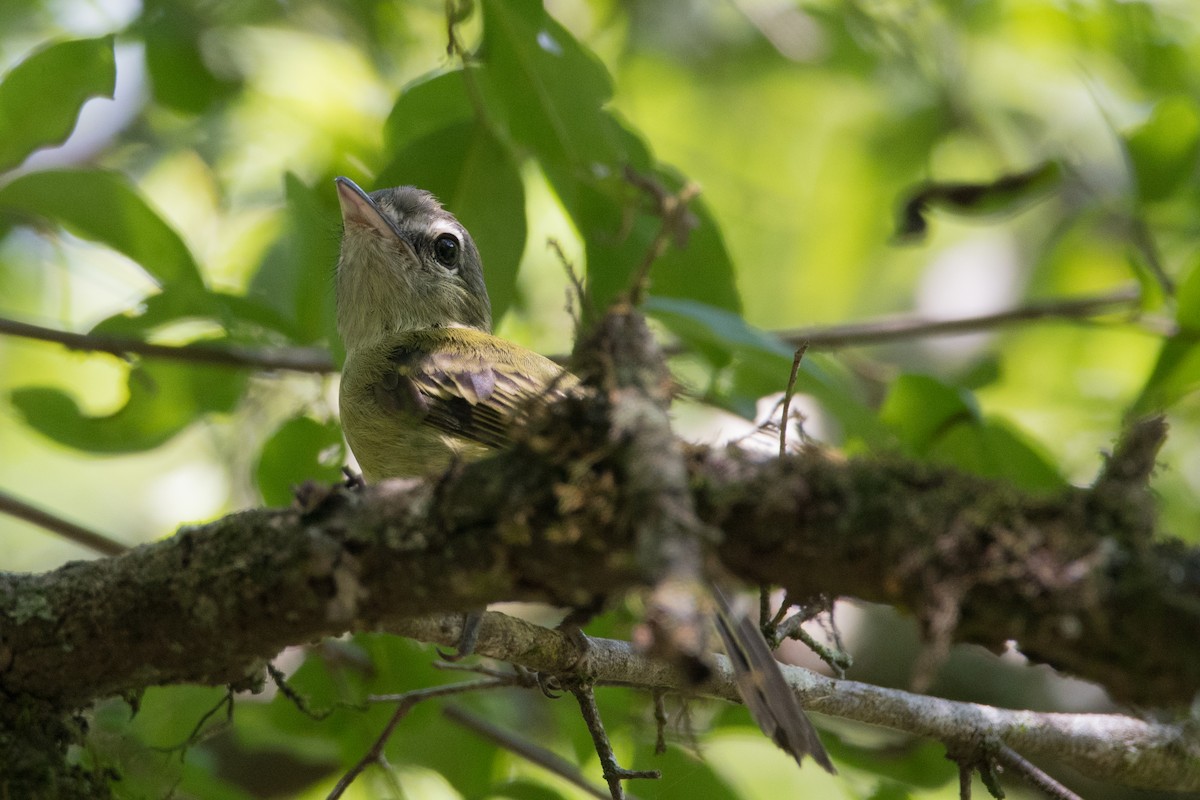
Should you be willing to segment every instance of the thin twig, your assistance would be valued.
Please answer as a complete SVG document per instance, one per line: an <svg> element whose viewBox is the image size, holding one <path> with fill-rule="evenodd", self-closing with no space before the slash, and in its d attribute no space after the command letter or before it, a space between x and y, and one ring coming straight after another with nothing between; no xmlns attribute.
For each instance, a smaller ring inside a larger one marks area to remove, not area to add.
<svg viewBox="0 0 1200 800"><path fill-rule="evenodd" d="M547 247L554 252L569 280L571 286L567 291L567 312L571 316L574 328L577 334L583 330L583 326L596 317L596 311L587 290L587 285L584 279L578 272L574 264L567 256L560 242L555 238L551 237L547 239Z"/></svg>
<svg viewBox="0 0 1200 800"><path fill-rule="evenodd" d="M662 755L667 751L666 735L666 728L668 724L668 718L665 701L666 693L662 690L653 690L654 716L656 726L655 755Z"/></svg>
<svg viewBox="0 0 1200 800"><path fill-rule="evenodd" d="M590 784L575 765L552 752L514 735L477 716L455 706L449 706L442 710L447 718L482 737L568 781L593 797L603 800L608 800L608 795Z"/></svg>
<svg viewBox="0 0 1200 800"><path fill-rule="evenodd" d="M1133 313L1139 309L1140 289L1134 285L1106 294L1035 302L1005 311L947 320L932 320L915 316L904 316L837 325L778 331L774 334L784 341L795 345L806 341L812 349L827 350L854 346L894 342L907 339L978 332L1020 323L1043 320L1067 320L1088 321L1095 316L1123 311Z"/></svg>
<svg viewBox="0 0 1200 800"><path fill-rule="evenodd" d="M974 770L970 764L964 761L959 761L957 765L958 766L959 788L959 796L960 800L971 800L972 794L972 781Z"/></svg>
<svg viewBox="0 0 1200 800"><path fill-rule="evenodd" d="M1073 792L1023 757L1009 746L1001 744L997 749L995 755L996 760L1005 766L1020 774L1031 784L1055 800L1083 800L1080 796Z"/></svg>
<svg viewBox="0 0 1200 800"><path fill-rule="evenodd" d="M313 710L306 699L288 683L284 674L273 662L268 662L266 666L267 671L275 684L280 694L290 701L300 713L315 721L323 721L338 710L366 711L367 704L354 704L337 701L327 709L320 711Z"/></svg>
<svg viewBox="0 0 1200 800"><path fill-rule="evenodd" d="M0 317L0 334L61 344L72 350L108 353L123 358L133 355L239 368L291 371L320 374L334 373L337 369L329 352L316 348L251 348L200 342L178 346L152 343L135 338L67 332Z"/></svg>
<svg viewBox="0 0 1200 800"><path fill-rule="evenodd" d="M780 425L780 432L779 455L783 458L787 453L787 435L789 424L790 405L794 391L800 365L809 345L807 341L803 341L795 351L789 377L782 402Z"/></svg>
<svg viewBox="0 0 1200 800"><path fill-rule="evenodd" d="M887 344L911 339L976 333L1024 323L1050 321L1096 322L1096 317L1126 311L1132 318L1139 309L1140 291L1137 287L1127 287L1108 294L1034 302L1005 311L947 320L933 320L913 315L893 316L835 325L771 331L771 335L794 347L806 342L811 350L825 351L860 346ZM1148 328L1153 321L1153 333L1168 337L1176 332L1174 322L1140 319ZM663 350L666 355L673 356L689 352L689 348L677 344L665 346ZM558 363L566 363L569 357L565 355L555 355L550 358Z"/></svg>
<svg viewBox="0 0 1200 800"><path fill-rule="evenodd" d="M20 519L42 528L75 543L93 550L105 556L116 556L127 552L130 547L101 534L64 519L52 513L36 507L0 490L0 513Z"/></svg>
<svg viewBox="0 0 1200 800"><path fill-rule="evenodd" d="M1173 281L1164 269L1157 245L1145 220L1141 215L1133 215L1130 220L1130 234L1135 248L1142 256L1150 273L1165 294L1169 297L1173 297L1176 293L1176 288Z"/></svg>
<svg viewBox="0 0 1200 800"><path fill-rule="evenodd" d="M350 785L370 764L379 762L382 757L384 748L397 725L415 705L424 700L464 693L511 686L511 682L503 679L488 678L480 680L419 689L394 696L399 705L367 753L344 774L327 797L327 800L335 800L340 797Z"/></svg>
<svg viewBox="0 0 1200 800"><path fill-rule="evenodd" d="M639 265L635 270L629 286L628 300L631 305L639 305L649 284L649 276L652 266L665 252L670 243L674 241L681 246L686 239L686 235L695 222L686 206L701 192L697 184L689 182L676 193L672 193L651 177L642 175L627 166L624 176L628 182L652 197L655 202L656 212L661 219L661 225Z"/></svg>
<svg viewBox="0 0 1200 800"><path fill-rule="evenodd" d="M619 766L603 725L592 688L584 684L577 684L569 688L579 705L583 719L592 737L594 746L600 759L605 780L608 785L612 800L624 800L623 781L634 779L661 779L661 772L657 770L634 771Z"/></svg>
<svg viewBox="0 0 1200 800"><path fill-rule="evenodd" d="M234 693L232 689L227 688L226 692L218 702L202 715L186 738L177 745L151 748L160 752L170 753L179 752L181 761L185 758L190 747L218 732L226 729L232 724L234 709ZM224 707L226 711L225 720L215 725L203 737L201 734L205 723Z"/></svg>

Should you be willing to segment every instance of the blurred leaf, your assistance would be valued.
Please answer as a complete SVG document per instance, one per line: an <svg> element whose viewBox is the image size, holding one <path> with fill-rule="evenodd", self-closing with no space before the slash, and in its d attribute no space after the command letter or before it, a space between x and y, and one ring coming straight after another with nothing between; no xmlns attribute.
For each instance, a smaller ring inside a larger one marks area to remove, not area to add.
<svg viewBox="0 0 1200 800"><path fill-rule="evenodd" d="M658 769L662 772L665 779L648 784L645 796L652 796L659 800L692 800L699 797L708 800L738 800L741 796L705 761L677 746L669 746L666 752L660 755L653 754L652 747L644 745L634 751L633 763L627 767L636 770ZM754 728L747 715L745 725ZM648 789L653 786L653 796Z"/></svg>
<svg viewBox="0 0 1200 800"><path fill-rule="evenodd" d="M899 781L913 788L934 789L945 785L957 777L957 767L945 757L945 746L937 742L913 741L907 747L899 748L891 746L882 749L851 744L838 737L826 734L821 739L838 765L875 775L893 781Z"/></svg>
<svg viewBox="0 0 1200 800"><path fill-rule="evenodd" d="M17 166L36 149L62 144L74 129L80 109L86 100L93 97L111 98L115 89L116 73L112 35L99 38L58 42L40 48L12 69L0 83L0 173Z"/></svg>
<svg viewBox="0 0 1200 800"><path fill-rule="evenodd" d="M336 209L336 194L332 180L326 186L310 187L290 172L285 175L286 221L284 230L264 259L250 284L246 297L256 305L268 309L287 321L290 338L297 344L327 343L341 345L336 332L333 275L338 256L338 236L340 217Z"/></svg>
<svg viewBox="0 0 1200 800"><path fill-rule="evenodd" d="M794 350L774 336L751 326L738 314L691 300L655 296L647 299L644 305L647 314L663 323L690 348L703 355L718 367L735 362L734 394L709 398L736 412L753 414L753 402L763 395L785 391L794 356ZM886 430L829 366L831 362L817 354L806 354L798 374L796 391L811 394L843 425L848 436L881 447L889 438ZM737 403L738 399L749 401L748 407Z"/></svg>
<svg viewBox="0 0 1200 800"><path fill-rule="evenodd" d="M1176 293L1176 321L1180 330L1164 340L1153 368L1131 410L1132 414L1142 414L1164 409L1200 388L1200 258L1193 258L1193 262Z"/></svg>
<svg viewBox="0 0 1200 800"><path fill-rule="evenodd" d="M1191 97L1179 95L1160 101L1147 121L1128 135L1126 144L1136 179L1138 196L1144 201L1154 201L1166 198L1182 185L1194 181L1200 149L1200 109Z"/></svg>
<svg viewBox="0 0 1200 800"><path fill-rule="evenodd" d="M1023 488L1034 490L1054 489L1065 485L1062 477L1048 460L1001 421L983 418L974 397L968 390L948 385L932 377L918 374L905 374L894 381L880 411L880 419L889 425L911 455L954 466L984 477L1001 478Z"/></svg>
<svg viewBox="0 0 1200 800"><path fill-rule="evenodd" d="M322 423L308 416L299 416L284 423L266 443L262 450L256 472L258 487L265 503L270 506L284 506L291 502L295 488L307 480L329 484L339 480L344 456L340 426L335 422Z"/></svg>
<svg viewBox="0 0 1200 800"><path fill-rule="evenodd" d="M1020 488L1033 491L1051 491L1065 487L1066 481L1044 454L1034 447L1005 422L997 419L989 419L980 424L959 424L949 427L931 446L928 453L930 460L950 464L984 477L1004 479Z"/></svg>
<svg viewBox="0 0 1200 800"><path fill-rule="evenodd" d="M424 77L404 89L391 110L384 127L384 152L392 153L442 129L471 120L473 111L467 91L467 82L480 80L478 68L469 68Z"/></svg>
<svg viewBox="0 0 1200 800"><path fill-rule="evenodd" d="M260 334L265 330L285 334L291 342L296 340L295 327L270 308L265 307L254 298L211 291L192 291L169 288L165 291L148 297L134 308L121 311L97 323L89 332L99 335L145 338L147 333L172 323L187 320L209 320L225 329L231 341L243 343L259 343L264 337Z"/></svg>
<svg viewBox="0 0 1200 800"><path fill-rule="evenodd" d="M563 796L560 791L540 784L534 783L532 779L524 778L509 781L493 787L490 797L508 798L512 800L561 800Z"/></svg>
<svg viewBox="0 0 1200 800"><path fill-rule="evenodd" d="M0 208L21 214L31 214L54 221L83 238L103 244L126 256L141 266L159 285L198 290L203 288L203 283L192 255L176 231L156 213L124 175L106 170L44 170L25 175L0 188Z"/></svg>
<svg viewBox="0 0 1200 800"><path fill-rule="evenodd" d="M82 413L73 398L57 389L43 388L19 388L12 391L11 400L28 425L56 442L86 452L112 454L142 451L161 445L207 413L230 411L241 395L246 375L236 370L178 362L148 361L130 370L128 380L129 397L124 406L109 416L91 417Z"/></svg>
<svg viewBox="0 0 1200 800"><path fill-rule="evenodd" d="M903 374L891 383L888 394L879 412L880 419L892 428L910 453L917 456L923 456L932 444L949 428L962 422L973 424L980 422L980 412L973 396L969 391L949 386L930 376L915 374Z"/></svg>
<svg viewBox="0 0 1200 800"><path fill-rule="evenodd" d="M239 87L239 82L216 76L205 63L200 46L200 37L206 25L186 4L164 0L149 0L144 7L141 18L141 27L146 47L145 58L156 100L165 106L185 113L201 114L216 102L232 96Z"/></svg>
<svg viewBox="0 0 1200 800"><path fill-rule="evenodd" d="M601 109L612 97L612 81L602 63L544 10L541 0L483 0L484 38L482 47L485 69L480 72L489 98L502 104L501 120L514 138L534 150L541 160L579 170L618 164L623 152L612 118Z"/></svg>
<svg viewBox="0 0 1200 800"><path fill-rule="evenodd" d="M481 253L494 320L499 320L515 299L517 272L525 244L526 228L524 186L518 166L507 148L482 125L469 120L437 130L410 143L376 179L380 186L407 184L417 185L435 194L469 230Z"/></svg>
<svg viewBox="0 0 1200 800"><path fill-rule="evenodd" d="M889 781L882 781L877 785L875 789L865 800L909 800L912 796L910 792L902 785Z"/></svg>
<svg viewBox="0 0 1200 800"><path fill-rule="evenodd" d="M588 287L597 306L604 307L628 286L630 275L646 254L660 227L660 219L646 211L648 200L624 178L626 167L676 193L685 182L679 175L655 165L643 141L606 108L612 94L612 81L602 63L534 0L507 1L489 0L483 3L484 17L483 68L479 70L479 87L494 123L533 154L585 241ZM653 283L655 294L688 298L740 312L732 265L719 230L702 200L696 200L690 209L698 222L687 243L675 243L654 267Z"/></svg>
<svg viewBox="0 0 1200 800"><path fill-rule="evenodd" d="M751 326L738 314L692 300L667 297L651 296L644 302L644 310L650 317L660 320L689 345L721 364L727 362L734 351L746 356L765 359L774 370L785 358L789 367L795 350L774 336Z"/></svg>
<svg viewBox="0 0 1200 800"><path fill-rule="evenodd" d="M918 241L924 237L928 227L926 216L929 207L944 209L952 213L972 216L1011 213L1036 200L1058 184L1061 178L1061 167L1055 162L1046 162L1027 171L1003 176L994 181L986 183L943 183L927 182L911 190L899 213L894 239L899 242Z"/></svg>

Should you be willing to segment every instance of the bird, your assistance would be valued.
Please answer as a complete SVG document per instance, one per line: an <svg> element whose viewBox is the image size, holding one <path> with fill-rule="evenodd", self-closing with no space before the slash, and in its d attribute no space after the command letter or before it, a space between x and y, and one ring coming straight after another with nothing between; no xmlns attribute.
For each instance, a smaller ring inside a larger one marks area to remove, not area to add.
<svg viewBox="0 0 1200 800"><path fill-rule="evenodd" d="M491 334L491 310L479 253L468 231L428 192L408 185L366 193L347 177L336 180L344 230L336 270L337 329L347 352L338 396L343 432L367 482L393 477L426 476L444 471L454 460L470 460L509 443L515 417L535 398L562 395L577 381L549 358Z"/></svg>
<svg viewBox="0 0 1200 800"><path fill-rule="evenodd" d="M466 228L430 192L411 186L380 189L369 194L346 176L335 179L343 225L335 282L337 329L347 352L338 396L343 432L367 483L388 478L434 476L459 461L475 459L512 443L514 425L531 402L565 396L579 385L578 379L552 360L492 334L491 309L479 251ZM713 588L718 610L713 618L730 658L737 686L757 723L774 742L800 762L807 755L831 773L835 770L816 732L791 691L759 630L745 617L737 618L718 589ZM470 653L479 615L467 615L458 654Z"/></svg>

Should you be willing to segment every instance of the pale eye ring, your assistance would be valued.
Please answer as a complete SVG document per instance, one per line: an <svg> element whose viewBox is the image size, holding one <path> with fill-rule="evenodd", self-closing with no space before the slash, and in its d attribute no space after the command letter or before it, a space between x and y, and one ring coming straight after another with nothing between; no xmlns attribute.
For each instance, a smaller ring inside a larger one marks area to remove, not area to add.
<svg viewBox="0 0 1200 800"><path fill-rule="evenodd" d="M438 263L449 269L457 266L460 256L461 246L457 237L449 233L443 233L433 241L433 254Z"/></svg>

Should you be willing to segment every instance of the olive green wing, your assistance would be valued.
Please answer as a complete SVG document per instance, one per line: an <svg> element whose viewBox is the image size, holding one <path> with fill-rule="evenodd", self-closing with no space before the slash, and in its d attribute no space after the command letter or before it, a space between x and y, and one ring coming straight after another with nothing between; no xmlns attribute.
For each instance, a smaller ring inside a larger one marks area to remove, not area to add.
<svg viewBox="0 0 1200 800"><path fill-rule="evenodd" d="M512 442L511 426L522 410L532 402L561 395L573 379L552 362L532 352L483 334L467 338L460 333L438 340L431 337L399 343L390 353L391 368L376 385L376 395L381 405L416 416L421 424L439 432L499 449Z"/></svg>

